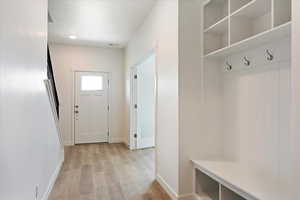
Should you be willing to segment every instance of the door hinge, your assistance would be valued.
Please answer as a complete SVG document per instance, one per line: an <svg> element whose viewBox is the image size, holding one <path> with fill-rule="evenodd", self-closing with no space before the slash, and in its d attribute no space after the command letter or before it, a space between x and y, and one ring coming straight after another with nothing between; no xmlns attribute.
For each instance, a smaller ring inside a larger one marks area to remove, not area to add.
<svg viewBox="0 0 300 200"><path fill-rule="evenodd" d="M137 138L137 134L134 134L134 138Z"/></svg>
<svg viewBox="0 0 300 200"><path fill-rule="evenodd" d="M134 108L137 109L137 104L136 105L135 103Z"/></svg>
<svg viewBox="0 0 300 200"><path fill-rule="evenodd" d="M110 134L109 130L107 133L108 137Z"/></svg>
<svg viewBox="0 0 300 200"><path fill-rule="evenodd" d="M134 79L137 79L137 74L135 74L134 77Z"/></svg>
<svg viewBox="0 0 300 200"><path fill-rule="evenodd" d="M107 107L108 110L110 110L109 104Z"/></svg>

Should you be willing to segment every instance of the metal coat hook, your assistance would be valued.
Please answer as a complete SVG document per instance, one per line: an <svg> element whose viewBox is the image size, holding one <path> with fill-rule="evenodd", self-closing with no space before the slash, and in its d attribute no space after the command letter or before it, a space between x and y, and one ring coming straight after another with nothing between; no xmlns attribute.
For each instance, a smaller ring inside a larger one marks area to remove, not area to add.
<svg viewBox="0 0 300 200"><path fill-rule="evenodd" d="M245 55L243 59L244 61L244 65L249 66L250 66L251 63L249 59L248 59Z"/></svg>
<svg viewBox="0 0 300 200"><path fill-rule="evenodd" d="M230 65L227 61L226 64L226 69L225 67L226 71L231 71L232 69L232 65Z"/></svg>
<svg viewBox="0 0 300 200"><path fill-rule="evenodd" d="M267 49L266 51L267 55L267 59L268 61L272 61L274 58L273 54Z"/></svg>

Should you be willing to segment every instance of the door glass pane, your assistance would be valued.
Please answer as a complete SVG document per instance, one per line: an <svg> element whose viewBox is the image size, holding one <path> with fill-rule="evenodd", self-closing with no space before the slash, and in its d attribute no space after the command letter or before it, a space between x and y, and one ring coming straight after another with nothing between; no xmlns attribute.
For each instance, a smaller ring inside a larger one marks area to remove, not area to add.
<svg viewBox="0 0 300 200"><path fill-rule="evenodd" d="M81 79L81 91L96 91L103 90L103 77L101 76L82 76Z"/></svg>

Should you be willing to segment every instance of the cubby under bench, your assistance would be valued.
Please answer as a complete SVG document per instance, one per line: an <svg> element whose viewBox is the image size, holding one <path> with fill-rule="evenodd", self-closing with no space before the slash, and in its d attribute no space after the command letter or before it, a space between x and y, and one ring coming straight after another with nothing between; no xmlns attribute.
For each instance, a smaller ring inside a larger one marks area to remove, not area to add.
<svg viewBox="0 0 300 200"><path fill-rule="evenodd" d="M245 167L233 162L219 161L206 161L192 160L194 168L194 191L195 197L199 200L281 200L288 199L289 192L286 184L283 183L278 180L267 177L251 170L251 166Z"/></svg>

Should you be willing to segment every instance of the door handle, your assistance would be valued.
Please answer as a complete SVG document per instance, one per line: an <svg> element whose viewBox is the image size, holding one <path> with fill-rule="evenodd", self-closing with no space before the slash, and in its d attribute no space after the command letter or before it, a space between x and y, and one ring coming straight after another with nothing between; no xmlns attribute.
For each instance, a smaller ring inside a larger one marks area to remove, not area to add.
<svg viewBox="0 0 300 200"><path fill-rule="evenodd" d="M77 105L73 106L76 108L79 108L79 106Z"/></svg>
<svg viewBox="0 0 300 200"><path fill-rule="evenodd" d="M80 112L76 110L75 112L74 110L75 114L78 114Z"/></svg>

